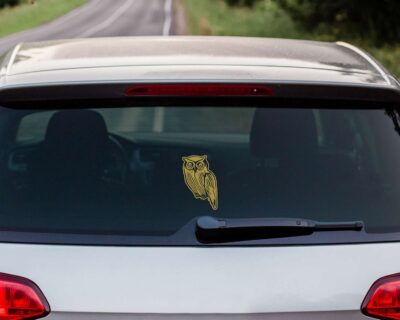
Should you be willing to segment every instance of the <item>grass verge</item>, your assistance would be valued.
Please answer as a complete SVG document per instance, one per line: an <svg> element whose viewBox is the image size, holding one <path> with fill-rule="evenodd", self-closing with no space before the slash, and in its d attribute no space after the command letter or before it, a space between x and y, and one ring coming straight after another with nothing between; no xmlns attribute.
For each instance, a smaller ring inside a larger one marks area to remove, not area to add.
<svg viewBox="0 0 400 320"><path fill-rule="evenodd" d="M35 27L48 22L62 15L87 2L87 0L36 0L32 5L28 1L24 2L20 5L13 7L7 7L0 10L0 37Z"/></svg>
<svg viewBox="0 0 400 320"><path fill-rule="evenodd" d="M229 7L223 0L180 0L184 6L186 11L189 30L196 35L222 35L245 36L273 37L284 38L316 40L335 41L339 40L349 42L363 48L374 56L381 62L393 73L400 78L400 44L378 48L373 45L366 39L359 39L349 34L348 37L338 39L326 29L318 28L311 32L307 32L295 24L289 15L276 4L270 0L261 1L258 5L251 9L243 7Z"/></svg>

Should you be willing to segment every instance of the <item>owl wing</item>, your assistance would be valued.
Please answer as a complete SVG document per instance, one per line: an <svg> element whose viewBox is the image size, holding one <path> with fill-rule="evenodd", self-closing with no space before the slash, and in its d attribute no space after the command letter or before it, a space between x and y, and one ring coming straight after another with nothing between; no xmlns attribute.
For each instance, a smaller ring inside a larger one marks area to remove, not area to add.
<svg viewBox="0 0 400 320"><path fill-rule="evenodd" d="M217 181L216 177L212 171L209 171L209 172L205 174L205 185L204 183L206 193L208 198L208 200L213 210L217 210L218 208L218 196Z"/></svg>

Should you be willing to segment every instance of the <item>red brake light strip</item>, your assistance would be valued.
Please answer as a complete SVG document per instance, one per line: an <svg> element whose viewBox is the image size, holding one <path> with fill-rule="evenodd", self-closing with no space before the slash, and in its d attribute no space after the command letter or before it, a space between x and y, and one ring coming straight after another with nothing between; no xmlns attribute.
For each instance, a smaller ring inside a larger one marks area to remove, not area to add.
<svg viewBox="0 0 400 320"><path fill-rule="evenodd" d="M241 84L149 84L145 85L139 85L128 87L125 91L126 96L146 97L157 96L166 96L201 97L230 96L240 96L244 97L253 96L259 97L266 96L273 96L273 92L272 88L263 85Z"/></svg>

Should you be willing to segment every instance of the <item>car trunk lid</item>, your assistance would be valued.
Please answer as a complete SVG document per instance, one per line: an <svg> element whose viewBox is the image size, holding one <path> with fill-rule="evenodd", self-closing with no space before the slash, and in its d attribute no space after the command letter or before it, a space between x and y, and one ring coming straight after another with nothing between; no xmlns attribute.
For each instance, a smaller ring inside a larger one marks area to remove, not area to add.
<svg viewBox="0 0 400 320"><path fill-rule="evenodd" d="M178 317L187 319L201 316L208 319L229 317L234 314L238 317L257 318L262 313L264 319L294 319L332 318L361 319L360 306L371 284L378 278L399 271L393 262L400 258L398 243L377 244L324 246L239 247L121 247L0 244L0 252L2 259L0 265L1 271L29 278L39 286L48 300L52 311L49 319L100 318L133 318L144 315L154 318Z"/></svg>

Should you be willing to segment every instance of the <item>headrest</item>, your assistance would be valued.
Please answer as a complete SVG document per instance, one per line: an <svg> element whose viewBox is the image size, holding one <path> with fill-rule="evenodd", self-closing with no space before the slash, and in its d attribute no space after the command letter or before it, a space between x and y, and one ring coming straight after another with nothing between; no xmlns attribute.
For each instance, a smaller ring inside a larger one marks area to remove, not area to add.
<svg viewBox="0 0 400 320"><path fill-rule="evenodd" d="M356 135L349 120L345 115L348 114L348 110L344 112L340 110L321 110L320 115L321 119L324 125L324 137L328 140L327 143L332 146L336 149L341 150L345 152L352 152L355 146L356 140Z"/></svg>
<svg viewBox="0 0 400 320"><path fill-rule="evenodd" d="M108 141L108 134L105 122L102 116L97 112L89 110L70 110L66 111L59 111L53 115L49 122L46 134L45 144L60 144L60 147L67 147L71 144L77 146L81 146L85 148L103 145Z"/></svg>
<svg viewBox="0 0 400 320"><path fill-rule="evenodd" d="M258 108L254 115L250 138L251 153L258 157L265 158L289 158L303 155L305 156L314 154L317 150L318 144L315 118L311 109L278 109Z"/></svg>

